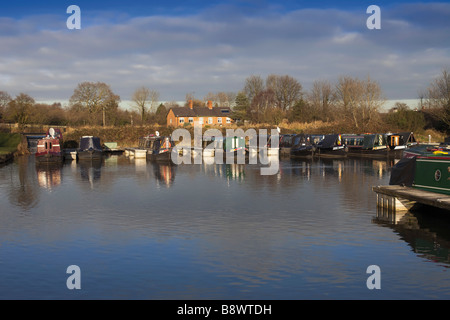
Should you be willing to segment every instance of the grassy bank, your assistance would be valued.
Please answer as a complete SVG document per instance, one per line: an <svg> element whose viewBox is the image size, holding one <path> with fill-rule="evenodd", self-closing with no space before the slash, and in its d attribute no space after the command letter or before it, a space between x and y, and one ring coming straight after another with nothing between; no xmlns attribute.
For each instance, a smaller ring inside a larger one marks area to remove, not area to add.
<svg viewBox="0 0 450 320"><path fill-rule="evenodd" d="M22 141L22 136L19 134L0 133L0 155L5 155L17 152Z"/></svg>

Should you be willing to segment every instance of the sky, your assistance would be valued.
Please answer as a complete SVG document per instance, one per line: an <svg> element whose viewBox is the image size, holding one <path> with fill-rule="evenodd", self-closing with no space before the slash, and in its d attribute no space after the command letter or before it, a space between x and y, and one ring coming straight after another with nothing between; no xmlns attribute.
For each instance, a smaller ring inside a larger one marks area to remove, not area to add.
<svg viewBox="0 0 450 320"><path fill-rule="evenodd" d="M266 78L269 74L290 75L299 81L306 92L315 80L327 80L335 84L342 75L365 79L369 77L379 83L387 100L415 99L441 72L443 68L450 69L450 3L425 1L305 1L301 0L277 1L168 0L164 1L117 1L46 0L3 2L0 11L0 91L6 91L13 97L22 92L30 95L38 101L68 101L79 83L86 81L107 83L122 100L129 100L136 89L143 86L159 92L161 101L183 101L188 93L201 100L210 92L237 92L243 89L247 76L256 75ZM81 30L68 30L66 21L72 16L66 9L71 5L77 5L81 10ZM371 4L380 7L381 29L369 29L366 22L373 14L366 11Z"/></svg>

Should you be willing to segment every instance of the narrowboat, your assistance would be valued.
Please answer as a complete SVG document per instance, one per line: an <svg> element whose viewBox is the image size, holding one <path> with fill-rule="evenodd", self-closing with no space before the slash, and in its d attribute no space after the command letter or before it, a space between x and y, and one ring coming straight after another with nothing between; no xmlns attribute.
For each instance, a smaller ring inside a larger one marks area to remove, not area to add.
<svg viewBox="0 0 450 320"><path fill-rule="evenodd" d="M61 146L61 141L62 135L58 134L55 130L51 128L47 133L46 137L38 140L37 147L35 155L36 163L61 163L64 159L64 157Z"/></svg>
<svg viewBox="0 0 450 320"><path fill-rule="evenodd" d="M99 160L102 158L103 154L103 149L100 142L100 138L91 136L83 136L80 140L79 150L78 148L77 153L78 160Z"/></svg>
<svg viewBox="0 0 450 320"><path fill-rule="evenodd" d="M384 134L364 134L363 137L362 145L350 147L348 149L348 155L351 156L365 157L376 158L381 158L388 157L390 149L387 144L386 135Z"/></svg>
<svg viewBox="0 0 450 320"><path fill-rule="evenodd" d="M409 148L416 146L418 144L412 132L404 132L400 133L390 133L386 134L387 144L389 148L389 154L391 157L400 158L402 157L404 151Z"/></svg>
<svg viewBox="0 0 450 320"><path fill-rule="evenodd" d="M170 162L172 159L172 152L174 144L170 137L166 137L157 135L150 135L140 139L139 148L147 150L147 160L151 161L162 162Z"/></svg>
<svg viewBox="0 0 450 320"><path fill-rule="evenodd" d="M401 185L411 187L422 190L443 194L450 195L450 149L444 146L431 146L423 146L414 150L415 154L404 155L402 159L393 167L391 174L390 185Z"/></svg>
<svg viewBox="0 0 450 320"><path fill-rule="evenodd" d="M364 135L358 134L346 134L342 136L344 144L346 145L350 155L353 151L355 151L363 149L364 145Z"/></svg>
<svg viewBox="0 0 450 320"><path fill-rule="evenodd" d="M340 158L347 157L348 150L347 149L340 134L332 134L328 135L325 135L324 139L317 144L316 152L319 157L330 158Z"/></svg>
<svg viewBox="0 0 450 320"><path fill-rule="evenodd" d="M302 134L297 134L293 139L292 147L290 151L290 154L291 158L313 158L316 150L316 147L312 141L311 137L310 135Z"/></svg>
<svg viewBox="0 0 450 320"><path fill-rule="evenodd" d="M246 146L246 142L244 137L235 136L233 137L226 137L222 139L223 141L223 149L220 150L221 151L223 150L223 156L225 160L230 159L239 159L239 156L244 157L244 159L248 159L248 149Z"/></svg>
<svg viewBox="0 0 450 320"><path fill-rule="evenodd" d="M59 163L63 161L63 155L61 151L60 140L50 137L38 140L37 149L35 156L37 163Z"/></svg>
<svg viewBox="0 0 450 320"><path fill-rule="evenodd" d="M284 135L280 135L280 139L279 146L280 149L279 152L281 156L289 156L291 153L292 148L294 144L294 140L296 136L297 135L291 134L282 134Z"/></svg>

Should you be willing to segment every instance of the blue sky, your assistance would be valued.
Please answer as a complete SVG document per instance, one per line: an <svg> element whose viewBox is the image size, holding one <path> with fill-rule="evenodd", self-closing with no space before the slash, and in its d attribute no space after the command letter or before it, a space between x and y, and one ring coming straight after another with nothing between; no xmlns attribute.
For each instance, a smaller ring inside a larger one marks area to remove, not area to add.
<svg viewBox="0 0 450 320"><path fill-rule="evenodd" d="M68 100L79 82L86 81L104 81L125 100L129 100L134 90L143 85L160 92L161 101L183 101L187 93L193 93L200 99L210 92L226 91L237 92L243 88L246 77L251 75L288 74L296 78L307 92L315 80L328 80L334 84L340 76L369 77L379 82L387 99L415 99L445 67L450 67L450 4L443 2L419 1L229 1L209 0L163 1L18 1L1 3L0 20L0 90L9 92L13 96L21 92L29 93L37 100ZM67 6L77 4L81 9L82 30L66 29ZM372 3L381 7L381 30L367 30L366 21L370 15L365 12Z"/></svg>

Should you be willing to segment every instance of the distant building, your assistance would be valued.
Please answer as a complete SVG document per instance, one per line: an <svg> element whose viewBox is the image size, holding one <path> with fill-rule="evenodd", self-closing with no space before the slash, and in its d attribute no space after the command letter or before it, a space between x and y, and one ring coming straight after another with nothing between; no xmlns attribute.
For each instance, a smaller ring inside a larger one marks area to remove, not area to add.
<svg viewBox="0 0 450 320"><path fill-rule="evenodd" d="M208 125L224 126L232 124L231 115L231 108L227 107L213 107L212 101L208 101L207 106L203 107L194 107L192 101L189 101L189 107L175 107L170 109L167 116L167 126L180 127L189 124L194 125L195 121L199 123L203 126Z"/></svg>

